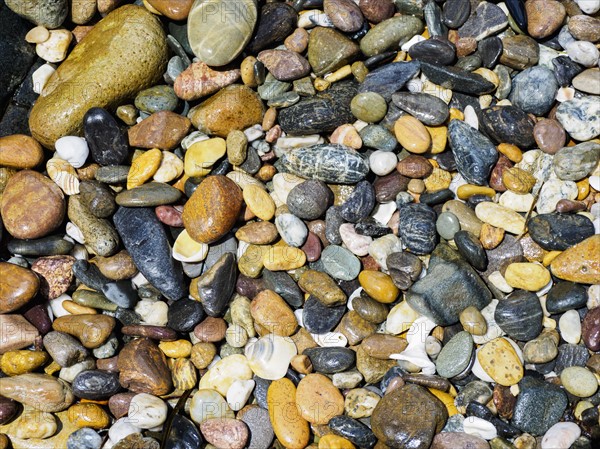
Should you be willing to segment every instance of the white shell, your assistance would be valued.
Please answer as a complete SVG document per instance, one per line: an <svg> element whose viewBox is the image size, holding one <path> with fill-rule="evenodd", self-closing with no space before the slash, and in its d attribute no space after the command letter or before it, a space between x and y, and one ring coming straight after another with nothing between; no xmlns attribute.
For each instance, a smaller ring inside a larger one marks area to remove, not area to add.
<svg viewBox="0 0 600 449"><path fill-rule="evenodd" d="M421 373L428 375L434 375L436 370L435 365L429 358L426 351L426 340L430 333L436 325L433 321L426 317L418 317L413 323L407 334L408 347L399 354L391 354L389 359L401 360L409 362L421 368Z"/></svg>
<svg viewBox="0 0 600 449"><path fill-rule="evenodd" d="M245 349L245 355L253 372L260 377L269 380L277 380L283 378L286 373L292 358L298 353L295 345L289 337L284 337L273 334L269 334L262 337L252 344L248 344Z"/></svg>
<svg viewBox="0 0 600 449"><path fill-rule="evenodd" d="M207 244L194 241L189 235L185 229L184 229L177 238L173 246L172 253L174 259L184 262L200 262L206 258L209 248Z"/></svg>

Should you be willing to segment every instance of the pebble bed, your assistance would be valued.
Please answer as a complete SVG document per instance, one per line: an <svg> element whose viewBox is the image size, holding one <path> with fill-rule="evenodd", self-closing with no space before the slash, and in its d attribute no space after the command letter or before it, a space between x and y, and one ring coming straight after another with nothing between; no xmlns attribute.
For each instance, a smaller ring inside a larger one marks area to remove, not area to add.
<svg viewBox="0 0 600 449"><path fill-rule="evenodd" d="M0 0L0 449L284 449L593 449L600 440L600 12L600 0L298 0L293 2L242 0L32 0Z"/></svg>

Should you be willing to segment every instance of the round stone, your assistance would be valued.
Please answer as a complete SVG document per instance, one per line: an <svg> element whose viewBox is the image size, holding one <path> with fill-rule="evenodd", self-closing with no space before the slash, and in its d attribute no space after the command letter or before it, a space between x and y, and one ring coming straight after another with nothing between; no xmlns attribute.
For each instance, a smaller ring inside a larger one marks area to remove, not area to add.
<svg viewBox="0 0 600 449"><path fill-rule="evenodd" d="M460 223L457 217L451 212L442 212L438 217L436 224L436 229L441 237L447 240L452 240L457 232L460 231Z"/></svg>
<svg viewBox="0 0 600 449"><path fill-rule="evenodd" d="M571 366L561 371L560 378L562 384L567 391L577 397L588 397L593 395L598 389L598 381L592 372L585 367L577 366Z"/></svg>
<svg viewBox="0 0 600 449"><path fill-rule="evenodd" d="M443 377L448 378L454 377L462 372L468 367L473 351L473 341L470 333L464 331L458 333L443 347L436 360L436 369L438 374Z"/></svg>
<svg viewBox="0 0 600 449"><path fill-rule="evenodd" d="M352 114L358 119L370 123L378 122L384 118L387 112L387 104L385 99L380 94L373 92L364 92L356 95L352 100L350 104Z"/></svg>

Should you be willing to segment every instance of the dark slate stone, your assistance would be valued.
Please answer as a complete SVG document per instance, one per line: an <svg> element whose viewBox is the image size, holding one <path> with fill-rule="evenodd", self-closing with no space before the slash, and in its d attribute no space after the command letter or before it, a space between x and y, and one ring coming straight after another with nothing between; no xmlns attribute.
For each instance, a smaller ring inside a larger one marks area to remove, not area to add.
<svg viewBox="0 0 600 449"><path fill-rule="evenodd" d="M499 37L495 36L491 36L482 40L478 44L478 53L481 57L483 66L491 69L495 67L499 60L502 54L503 48L502 41Z"/></svg>
<svg viewBox="0 0 600 449"><path fill-rule="evenodd" d="M526 376L519 382L520 392L517 398L513 413L511 424L522 431L536 436L543 435L549 428L560 420L568 404L568 399L566 394L559 386L527 376Z"/></svg>
<svg viewBox="0 0 600 449"><path fill-rule="evenodd" d="M554 65L554 74L558 83L560 87L565 87L570 85L574 77L576 76L584 70L584 67L580 65L567 56L562 55L556 58L552 59L553 67Z"/></svg>
<svg viewBox="0 0 600 449"><path fill-rule="evenodd" d="M454 238L455 243L459 252L472 266L478 270L483 271L487 268L487 256L479 238L467 231L462 230L455 233Z"/></svg>
<svg viewBox="0 0 600 449"><path fill-rule="evenodd" d="M448 0L444 3L443 10L443 17L445 25L452 29L457 29L463 25L466 22L470 15L471 7L470 1L458 0Z"/></svg>
<svg viewBox="0 0 600 449"><path fill-rule="evenodd" d="M3 106L17 86L23 81L36 57L34 46L25 41L25 36L32 27L30 23L16 14L2 3L0 7L0 110L4 109Z"/></svg>
<svg viewBox="0 0 600 449"><path fill-rule="evenodd" d="M38 239L28 240L14 239L9 241L7 246L8 251L12 254L18 254L22 256L41 256L62 255L69 254L73 248L74 244L71 242L64 239L60 236L49 236Z"/></svg>
<svg viewBox="0 0 600 449"><path fill-rule="evenodd" d="M21 134L30 135L30 130L28 120L30 108L12 103L9 103L4 114L0 119L0 137L16 134ZM0 112L2 111L3 107L2 103L0 103Z"/></svg>
<svg viewBox="0 0 600 449"><path fill-rule="evenodd" d="M365 235L373 237L380 237L392 233L392 229L380 223L372 217L365 217L356 222L355 226L355 230L358 234Z"/></svg>
<svg viewBox="0 0 600 449"><path fill-rule="evenodd" d="M369 181L360 181L355 187L354 191L340 207L340 211L342 218L349 222L355 223L361 219L367 217L371 212L375 206L375 193L373 187Z"/></svg>
<svg viewBox="0 0 600 449"><path fill-rule="evenodd" d="M259 406L264 409L268 409L267 399L267 395L268 389L272 382L271 380L267 380L259 377L255 375L253 379L255 382L255 387L253 391L253 394Z"/></svg>
<svg viewBox="0 0 600 449"><path fill-rule="evenodd" d="M394 284L402 290L407 290L419 277L422 271L422 263L420 259L412 253L406 252L396 252L388 255L386 262L388 270Z"/></svg>
<svg viewBox="0 0 600 449"><path fill-rule="evenodd" d="M326 306L313 296L310 296L306 301L304 305L302 314L304 326L309 332L316 334L322 334L331 331L340 321L347 309L345 305L330 307Z"/></svg>
<svg viewBox="0 0 600 449"><path fill-rule="evenodd" d="M148 281L155 287L167 298L171 300L177 300L188 295L183 280L183 272L180 264L171 257L171 248L166 233L162 224L158 219L152 208L132 208L120 207L112 219L125 247L131 256L136 266Z"/></svg>
<svg viewBox="0 0 600 449"><path fill-rule="evenodd" d="M291 135L301 135L330 132L344 123L350 123L354 121L354 117L350 110L350 102L357 92L358 85L353 82L340 82L328 89L312 97L304 98L292 106L279 110L278 121L283 131Z"/></svg>
<svg viewBox="0 0 600 449"><path fill-rule="evenodd" d="M248 146L247 151L247 156L245 161L238 167L242 170L252 175L256 174L262 165L262 161L256 149L251 146ZM221 173L213 173L216 174L220 174L224 175L229 172L231 168L229 162L227 161L228 166L221 169Z"/></svg>
<svg viewBox="0 0 600 449"><path fill-rule="evenodd" d="M431 126L437 126L443 124L447 119L449 115L449 109L446 103L441 99L429 94L423 93L398 92L392 95L392 102L401 109L410 114L426 125Z"/></svg>
<svg viewBox="0 0 600 449"><path fill-rule="evenodd" d="M360 448L373 448L377 442L377 439L369 427L361 422L346 415L339 415L334 417L329 421L328 426L334 433L347 439Z"/></svg>
<svg viewBox="0 0 600 449"><path fill-rule="evenodd" d="M522 149L532 148L535 144L535 140L533 136L533 131L535 122L527 113L515 106L493 106L482 110L482 125L483 131L497 143L507 143L515 145Z"/></svg>
<svg viewBox="0 0 600 449"><path fill-rule="evenodd" d="M508 24L508 18L502 9L493 3L485 2L480 2L473 14L471 14L467 21L462 25L458 31L461 38L472 37L479 41L488 36L492 35L505 28Z"/></svg>
<svg viewBox="0 0 600 449"><path fill-rule="evenodd" d="M296 186L289 192L286 203L290 212L303 220L315 220L322 216L333 202L333 193L329 187L323 182L318 180L308 180Z"/></svg>
<svg viewBox="0 0 600 449"><path fill-rule="evenodd" d="M527 16L524 2L521 0L505 0L505 3L510 14L515 22L521 30L526 31L527 29Z"/></svg>
<svg viewBox="0 0 600 449"><path fill-rule="evenodd" d="M268 48L282 41L293 32L296 26L298 15L295 9L287 3L266 3L261 9L253 39L249 43L246 50L253 53L257 53L261 50Z"/></svg>
<svg viewBox="0 0 600 449"><path fill-rule="evenodd" d="M314 348L305 349L303 353L309 357L316 372L331 374L348 370L350 368L355 364L355 352L349 348L341 347L318 347Z"/></svg>
<svg viewBox="0 0 600 449"><path fill-rule="evenodd" d="M114 117L106 110L97 106L88 110L84 117L83 125L84 135L88 144L93 160L99 164L104 166L111 165L118 165L124 162L128 155L128 144L126 136Z"/></svg>
<svg viewBox="0 0 600 449"><path fill-rule="evenodd" d="M558 376L565 368L576 366L584 367L589 359L590 357L589 352L586 346L570 344L565 343L560 345L558 348L558 354L555 360L556 362L555 371Z"/></svg>
<svg viewBox="0 0 600 449"><path fill-rule="evenodd" d="M413 203L402 206L399 210L399 236L402 242L411 252L421 255L428 254L432 252L437 242L437 235L435 223L436 221L436 213L428 206L424 204L416 204Z"/></svg>
<svg viewBox="0 0 600 449"><path fill-rule="evenodd" d="M205 311L210 316L221 316L227 308L235 290L237 271L237 266L235 254L230 253L225 253L220 258L209 270L202 274L197 283L198 289L198 293Z"/></svg>
<svg viewBox="0 0 600 449"><path fill-rule="evenodd" d="M32 76L35 71L47 62L38 57L30 68L29 71L21 83L16 89L12 98L12 103L27 108L32 107L39 95L33 89L34 86Z"/></svg>
<svg viewBox="0 0 600 449"><path fill-rule="evenodd" d="M550 251L556 250L560 251L565 250L595 234L595 230L594 225L588 217L577 214L541 214L529 219L527 223L527 227L530 235L533 240L544 249Z"/></svg>
<svg viewBox="0 0 600 449"><path fill-rule="evenodd" d="M196 449L202 446L203 440L202 436L196 424L186 417L178 414L176 414L173 418L170 430L164 445L164 449Z"/></svg>
<svg viewBox="0 0 600 449"><path fill-rule="evenodd" d="M168 311L168 326L178 332L190 332L199 323L204 319L206 315L200 302L187 298L182 298L170 304Z"/></svg>
<svg viewBox="0 0 600 449"><path fill-rule="evenodd" d="M450 65L456 60L456 49L455 45L446 39L440 38L432 38L417 43L411 46L409 50L409 54L412 59L423 61L433 64Z"/></svg>
<svg viewBox="0 0 600 449"><path fill-rule="evenodd" d="M456 171L456 162L454 154L452 151L445 151L438 155L436 159L438 163L443 170L450 171Z"/></svg>
<svg viewBox="0 0 600 449"><path fill-rule="evenodd" d="M331 244L340 245L342 242L341 236L339 231L339 227L345 222L341 214L340 207L338 206L332 206L327 210L325 220L326 225L325 230L325 234L327 239Z"/></svg>
<svg viewBox="0 0 600 449"><path fill-rule="evenodd" d="M423 11L424 17L430 36L434 36L448 37L448 29L443 20L443 16L442 9L437 4L434 0L429 0L426 4Z"/></svg>
<svg viewBox="0 0 600 449"><path fill-rule="evenodd" d="M274 291L278 294L291 306L295 308L301 307L304 301L304 297L302 292L294 280L287 272L281 271L275 272L265 269L263 271L263 278L266 288Z"/></svg>
<svg viewBox="0 0 600 449"><path fill-rule="evenodd" d="M398 62L387 64L370 72L359 86L359 92L375 92L381 94L388 102L391 98L392 94L398 91L411 79L417 74L421 67L419 61L412 61L408 62Z"/></svg>
<svg viewBox="0 0 600 449"><path fill-rule="evenodd" d="M569 310L582 308L586 306L588 297L586 288L581 284L572 282L562 281L556 283L548 292L546 302L546 309L552 314L565 312Z"/></svg>
<svg viewBox="0 0 600 449"><path fill-rule="evenodd" d="M136 290L133 288L130 280L120 280L113 282L109 282L103 285L101 291L107 299L120 307L127 308L133 308L138 301L138 296Z"/></svg>
<svg viewBox="0 0 600 449"><path fill-rule="evenodd" d="M498 153L494 144L486 137L477 130L473 128L464 121L453 120L448 127L448 138L450 146L455 157L457 168L460 174L470 183L478 185L486 185L488 181L490 173L498 159Z"/></svg>
<svg viewBox="0 0 600 449"><path fill-rule="evenodd" d="M448 67L421 62L421 67L423 72L428 78L432 82L446 88L467 94L478 95L489 93L495 90L495 85L478 74L470 72L457 67Z"/></svg>
<svg viewBox="0 0 600 449"><path fill-rule="evenodd" d="M99 291L101 291L104 285L112 281L103 275L95 264L90 264L85 260L76 260L72 268L73 274L80 282L93 289Z"/></svg>
<svg viewBox="0 0 600 449"><path fill-rule="evenodd" d="M73 394L78 397L83 399L96 400L107 399L119 392L121 388L119 381L119 374L116 372L111 372L100 370L88 370L80 373L74 379L72 384Z"/></svg>
<svg viewBox="0 0 600 449"><path fill-rule="evenodd" d="M96 173L95 177L97 181L109 184L115 184L125 182L127 178L130 168L130 166L124 165L118 165L116 166L106 166L100 167Z"/></svg>
<svg viewBox="0 0 600 449"><path fill-rule="evenodd" d="M446 326L459 322L459 315L467 306L473 306L480 310L486 306L492 300L492 294L477 273L468 263L464 261L458 253L445 244L439 244L432 254L427 274L412 285L406 295L406 299L411 307L416 311L430 318L439 325Z"/></svg>
<svg viewBox="0 0 600 449"><path fill-rule="evenodd" d="M518 73L512 80L512 87L509 98L513 105L520 108L527 113L531 113L537 116L545 116L551 108L555 101L555 97L559 86L553 72L548 68L541 66L535 66Z"/></svg>
<svg viewBox="0 0 600 449"><path fill-rule="evenodd" d="M536 294L534 293L521 290L517 290L507 297L498 303L495 312L495 320L499 327L507 333L511 337L520 341L528 341L537 337L542 330L543 311L539 300Z"/></svg>
<svg viewBox="0 0 600 449"><path fill-rule="evenodd" d="M474 53L460 58L456 61L455 67L466 71L471 72L483 66L483 61L481 55L478 53Z"/></svg>
<svg viewBox="0 0 600 449"><path fill-rule="evenodd" d="M427 205L432 206L445 203L445 202L454 199L454 193L449 189L444 189L439 191L428 193L429 192L422 193L419 199L419 202Z"/></svg>

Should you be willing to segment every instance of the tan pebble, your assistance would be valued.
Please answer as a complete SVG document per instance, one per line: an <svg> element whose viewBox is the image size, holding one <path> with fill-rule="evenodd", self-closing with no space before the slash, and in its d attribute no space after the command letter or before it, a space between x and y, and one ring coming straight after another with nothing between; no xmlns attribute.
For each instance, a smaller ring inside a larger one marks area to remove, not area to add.
<svg viewBox="0 0 600 449"><path fill-rule="evenodd" d="M302 267L306 262L306 255L301 249L292 247L284 247L281 246L277 247L272 247L264 252L262 260L264 267L272 271L284 271L296 269Z"/></svg>
<svg viewBox="0 0 600 449"><path fill-rule="evenodd" d="M525 228L525 218L516 212L509 209L498 204L490 202L484 202L478 204L475 209L476 216L482 221L496 227L499 227L512 234L520 234L524 232Z"/></svg>
<svg viewBox="0 0 600 449"><path fill-rule="evenodd" d="M488 187L469 184L465 184L458 187L456 194L460 199L465 200L469 199L472 195L484 195L493 198L496 193L494 189Z"/></svg>
<svg viewBox="0 0 600 449"><path fill-rule="evenodd" d="M504 229L495 227L485 222L481 227L479 238L485 250L490 250L495 248L503 241L505 233Z"/></svg>
<svg viewBox="0 0 600 449"><path fill-rule="evenodd" d="M332 278L326 273L314 270L306 270L300 277L298 284L302 290L316 297L324 304L330 307L338 305L345 304L347 299L345 293L340 289Z"/></svg>
<svg viewBox="0 0 600 449"><path fill-rule="evenodd" d="M48 29L43 26L36 26L29 31L26 35L25 40L29 43L39 44L47 41L50 37L50 33Z"/></svg>
<svg viewBox="0 0 600 449"><path fill-rule="evenodd" d="M344 399L339 390L335 387L330 379L322 374L313 373L307 375L299 382L296 393L296 401L301 416L311 424L327 424L332 417L344 414Z"/></svg>
<svg viewBox="0 0 600 449"><path fill-rule="evenodd" d="M333 83L341 80L351 75L352 73L351 65L346 65L331 73L325 75L324 78L327 82L329 82Z"/></svg>
<svg viewBox="0 0 600 449"><path fill-rule="evenodd" d="M213 138L206 140L200 141L193 144L189 147L185 155L184 164L185 174L191 177L201 176L205 176L209 174L215 162L225 155L226 151L226 141L221 138Z"/></svg>
<svg viewBox="0 0 600 449"><path fill-rule="evenodd" d="M243 83L249 87L257 87L258 83L255 77L254 67L257 61L257 59L253 56L247 56L242 62L240 68L241 72L241 76Z"/></svg>
<svg viewBox="0 0 600 449"><path fill-rule="evenodd" d="M331 84L332 83L322 78L317 78L315 79L313 83L316 90L319 91L323 91L330 87Z"/></svg>
<svg viewBox="0 0 600 449"><path fill-rule="evenodd" d="M391 278L388 274L379 271L369 270L362 270L358 278L360 284L368 295L377 301L386 304L394 302L400 293L399 289L395 286Z"/></svg>
<svg viewBox="0 0 600 449"><path fill-rule="evenodd" d="M368 68L365 66L364 62L360 61L356 61L358 62L354 62L351 66L351 69L352 73L357 81L359 82L363 82L369 72Z"/></svg>
<svg viewBox="0 0 600 449"><path fill-rule="evenodd" d="M48 62L53 63L61 62L66 58L69 46L73 38L73 36L71 32L65 29L58 29L56 30L50 30L50 35L48 39L43 42L36 45L36 52L38 56Z"/></svg>
<svg viewBox="0 0 600 449"><path fill-rule="evenodd" d="M549 283L551 279L550 273L543 265L536 263L513 263L507 266L504 276L507 282L511 287L531 291L538 291Z"/></svg>
<svg viewBox="0 0 600 449"><path fill-rule="evenodd" d="M502 176L502 180L505 187L509 190L519 194L525 194L530 192L537 181L535 177L530 173L517 167L512 167L503 171Z"/></svg>
<svg viewBox="0 0 600 449"><path fill-rule="evenodd" d="M248 141L246 135L242 131L238 130L233 130L227 135L226 146L227 158L232 165L240 165L246 160L247 154L247 149Z"/></svg>
<svg viewBox="0 0 600 449"><path fill-rule="evenodd" d="M423 180L419 179L411 179L408 184L407 188L409 192L419 194L423 193L425 190L425 184Z"/></svg>
<svg viewBox="0 0 600 449"><path fill-rule="evenodd" d="M395 122L394 131L396 138L401 145L408 151L412 153L421 154L426 152L430 149L431 143L431 136L423 124L417 119L409 115L404 115Z"/></svg>
<svg viewBox="0 0 600 449"><path fill-rule="evenodd" d="M61 189L66 195L74 195L79 193L79 181L77 173L74 167L67 161L57 158L52 158L46 163L46 168L48 175Z"/></svg>
<svg viewBox="0 0 600 449"><path fill-rule="evenodd" d="M288 378L284 378L272 382L267 391L267 401L270 420L277 438L286 449L304 449L308 444L310 436L310 431L308 422L301 415L296 404L296 388L292 382Z"/></svg>
<svg viewBox="0 0 600 449"><path fill-rule="evenodd" d="M487 331L487 323L485 319L481 313L477 308L473 306L469 306L462 311L459 316L460 322L464 330L468 332L473 335L479 335L477 336L485 335Z"/></svg>
<svg viewBox="0 0 600 449"><path fill-rule="evenodd" d="M284 40L284 44L286 48L292 51L299 53L303 53L306 48L308 44L308 40L309 36L307 31L303 28L298 28Z"/></svg>
<svg viewBox="0 0 600 449"><path fill-rule="evenodd" d="M218 342L224 339L227 328L227 323L222 318L212 317L208 316L194 328L194 334L199 341L213 343Z"/></svg>
<svg viewBox="0 0 600 449"><path fill-rule="evenodd" d="M477 353L477 357L480 364L484 371L497 383L504 386L509 386L517 384L522 378L524 373L523 366L513 346L504 338L497 338L482 346Z"/></svg>
<svg viewBox="0 0 600 449"><path fill-rule="evenodd" d="M132 126L136 124L136 120L138 116L138 112L134 105L122 105L118 107L116 111L117 117L121 119L126 125Z"/></svg>
<svg viewBox="0 0 600 449"><path fill-rule="evenodd" d="M198 377L196 369L192 361L186 358L179 358L170 360L174 360L171 366L171 374L174 386L176 390L183 391L191 389L197 385Z"/></svg>
<svg viewBox="0 0 600 449"><path fill-rule="evenodd" d="M345 145L354 149L360 149L362 146L362 140L355 127L350 124L344 124L335 129L330 137L330 142Z"/></svg>
<svg viewBox="0 0 600 449"><path fill-rule="evenodd" d="M18 134L8 136L0 137L0 166L18 169L34 168L42 163L44 159L44 152L40 144L34 139L26 135Z"/></svg>
<svg viewBox="0 0 600 449"><path fill-rule="evenodd" d="M318 445L318 449L355 449L355 446L348 440L344 438L334 434L327 434L320 438Z"/></svg>
<svg viewBox="0 0 600 449"><path fill-rule="evenodd" d="M305 355L297 355L292 358L290 363L293 369L301 374L310 374L313 370L313 366L311 362L309 357Z"/></svg>
<svg viewBox="0 0 600 449"><path fill-rule="evenodd" d="M192 349L192 344L187 340L180 339L180 340L173 341L169 342L165 341L159 343L159 347L167 357L176 358L185 358L190 356Z"/></svg>
<svg viewBox="0 0 600 449"><path fill-rule="evenodd" d="M262 290L252 301L250 307L251 316L258 325L269 333L271 333L282 336L291 336L295 331L298 326L297 320L292 310L280 295L271 290Z"/></svg>
<svg viewBox="0 0 600 449"><path fill-rule="evenodd" d="M432 140L431 149L431 154L438 154L442 152L446 149L447 139L447 126L425 126L430 135Z"/></svg>
<svg viewBox="0 0 600 449"><path fill-rule="evenodd" d="M278 125L276 125L274 126L268 130L265 136L265 141L269 143L272 143L278 140L282 133L281 127Z"/></svg>
<svg viewBox="0 0 600 449"><path fill-rule="evenodd" d="M216 347L213 343L204 342L200 342L193 345L190 358L192 362L197 369L203 369L207 368L214 358L217 352Z"/></svg>
<svg viewBox="0 0 600 449"><path fill-rule="evenodd" d="M452 176L449 172L439 168L434 167L432 172L424 181L427 192L433 192L441 190L446 189L450 186L452 180Z"/></svg>
<svg viewBox="0 0 600 449"><path fill-rule="evenodd" d="M500 83L500 81L498 75L493 71L487 68L481 67L471 72L478 74L488 81L492 83L497 88Z"/></svg>
<svg viewBox="0 0 600 449"><path fill-rule="evenodd" d="M277 117L277 109L273 107L269 107L265 113L264 118L263 116L262 129L265 131L267 131L273 127L276 121Z"/></svg>
<svg viewBox="0 0 600 449"><path fill-rule="evenodd" d="M61 303L63 308L68 312L73 315L92 314L98 314L97 310L93 308L81 305L73 301L66 300Z"/></svg>
<svg viewBox="0 0 600 449"><path fill-rule="evenodd" d="M158 149L151 149L134 159L128 174L127 181L127 189L129 190L141 185L150 179L155 174L159 167L162 160L162 152Z"/></svg>
<svg viewBox="0 0 600 449"><path fill-rule="evenodd" d="M243 198L247 206L256 216L262 220L267 221L271 220L275 214L275 203L269 194L264 190L258 187L250 185L243 190Z"/></svg>
<svg viewBox="0 0 600 449"><path fill-rule="evenodd" d="M522 159L522 153L520 149L515 145L504 143L500 143L497 148L499 152L507 157L511 161L515 163L519 163Z"/></svg>
<svg viewBox="0 0 600 449"><path fill-rule="evenodd" d="M184 170L184 163L179 157L172 153L167 151L163 151L163 157L158 169L155 173L153 177L154 181L168 183L176 179L181 176Z"/></svg>
<svg viewBox="0 0 600 449"><path fill-rule="evenodd" d="M256 175L257 178L262 181L265 182L271 181L277 172L276 168L273 165L269 164L264 164L259 170L259 171Z"/></svg>

